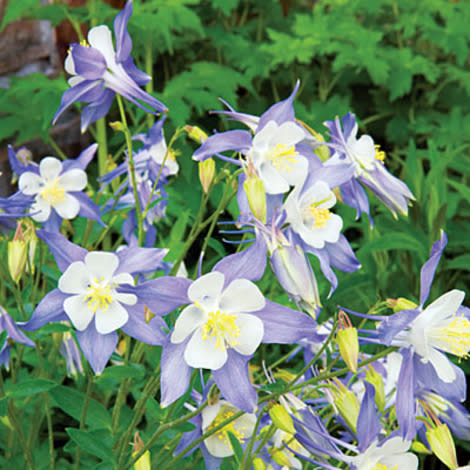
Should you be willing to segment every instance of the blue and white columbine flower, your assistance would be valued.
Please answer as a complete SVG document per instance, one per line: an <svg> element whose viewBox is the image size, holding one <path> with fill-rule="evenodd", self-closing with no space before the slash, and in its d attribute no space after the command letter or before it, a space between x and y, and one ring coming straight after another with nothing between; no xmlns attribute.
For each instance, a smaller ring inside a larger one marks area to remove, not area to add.
<svg viewBox="0 0 470 470"><path fill-rule="evenodd" d="M54 117L54 123L64 111L73 103L78 101L90 103L81 111L81 129L83 133L90 124L106 115L116 93L124 97L136 105L147 111L152 112L140 103L141 101L157 112L166 112L167 108L158 100L139 87L149 81L150 77L138 69L130 55L132 47L132 41L127 30L127 24L132 13L133 1L129 0L124 8L116 17L114 21L114 28L116 43L114 48L111 32L107 26L101 25L90 29L85 45L79 44L72 44L65 62L65 70L73 76L69 79L69 83L72 87L64 93L61 104Z"/></svg>
<svg viewBox="0 0 470 470"><path fill-rule="evenodd" d="M154 345L161 344L165 338L162 329L166 325L158 315L147 321L144 304L139 297L139 285L135 286L132 293L126 292L126 288L134 286L134 275L156 270L168 250L135 247L123 248L115 253L97 252L90 252L70 242L60 234L39 230L38 234L49 246L55 258L59 268L63 273L58 282L58 287L47 294L36 308L30 320L22 326L26 331L37 330L48 322L70 321L77 331L77 339L85 356L96 373L101 373L114 350L118 340L117 330L121 329L127 334L143 342Z"/></svg>
<svg viewBox="0 0 470 470"><path fill-rule="evenodd" d="M406 184L388 172L383 162L385 153L378 148L370 136L364 135L357 139L358 126L354 114L348 113L342 119L342 126L338 117L333 121L324 122L330 131L331 141L329 145L334 153L326 163L327 166L348 163L354 165L354 178L340 186L344 203L356 208L358 216L363 212L369 214L369 204L366 193L361 184L369 188L390 210L396 216L397 211L407 216L409 202L415 199Z"/></svg>
<svg viewBox="0 0 470 470"><path fill-rule="evenodd" d="M86 168L96 153L97 143L86 148L76 159L61 161L54 157L44 157L39 164L33 163L24 163L17 158L11 146L8 150L10 163L13 171L19 175L18 185L20 194L30 198L29 205L29 212L32 219L38 222L42 222L47 230L59 231L62 219L72 219L79 215L102 223L99 208L83 190L87 185L87 176L85 172Z"/></svg>

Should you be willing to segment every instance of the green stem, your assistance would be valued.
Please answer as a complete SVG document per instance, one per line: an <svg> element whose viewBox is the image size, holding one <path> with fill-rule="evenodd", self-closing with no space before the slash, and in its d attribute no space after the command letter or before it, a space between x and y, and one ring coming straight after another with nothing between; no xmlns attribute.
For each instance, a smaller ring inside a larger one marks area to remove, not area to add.
<svg viewBox="0 0 470 470"><path fill-rule="evenodd" d="M87 376L88 380L87 384L87 388L82 410L80 420L79 430L84 430L85 425L89 402L90 400L94 382L94 377L87 368ZM75 469L78 470L80 469L80 460L81 448L77 443L77 447L75 457Z"/></svg>
<svg viewBox="0 0 470 470"><path fill-rule="evenodd" d="M143 222L140 200L138 196L135 169L135 165L133 157L132 142L130 131L127 124L127 121L123 103L121 97L118 95L116 95L119 109L127 146L128 151L129 167L130 172L131 176L131 181L133 189L133 193L135 201L136 211L137 224L138 228L138 243L140 247L143 242L144 237Z"/></svg>
<svg viewBox="0 0 470 470"><path fill-rule="evenodd" d="M49 133L49 143L54 150L61 159L66 160L67 158L66 154L62 151L52 136Z"/></svg>
<svg viewBox="0 0 470 470"><path fill-rule="evenodd" d="M106 123L105 118L102 118L97 121L95 125L96 129L96 135L98 146L98 166L99 176L103 176L106 172L107 166L108 151L107 146L107 136Z"/></svg>
<svg viewBox="0 0 470 470"><path fill-rule="evenodd" d="M152 48L152 36L148 35L146 40L145 47L145 72L151 77L150 81L145 85L146 92L152 95L153 91L153 71ZM147 122L149 129L154 124L155 120L155 116L151 113L147 113Z"/></svg>
<svg viewBox="0 0 470 470"><path fill-rule="evenodd" d="M49 402L49 398L47 394L43 394L45 395L45 408L47 424L48 433L49 453L49 469L54 470L55 466L54 445L54 435L52 421L50 406Z"/></svg>
<svg viewBox="0 0 470 470"><path fill-rule="evenodd" d="M252 461L251 455L258 432L259 424L260 426L261 419L264 414L264 409L262 408L259 412L255 425L253 432L251 436L248 444L244 453L242 461L240 464L240 470L250 470Z"/></svg>

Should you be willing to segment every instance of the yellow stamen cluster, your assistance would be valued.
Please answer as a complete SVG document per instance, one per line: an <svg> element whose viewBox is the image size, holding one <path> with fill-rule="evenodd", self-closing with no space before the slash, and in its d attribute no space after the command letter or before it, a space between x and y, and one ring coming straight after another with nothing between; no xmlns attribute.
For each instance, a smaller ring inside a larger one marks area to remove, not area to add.
<svg viewBox="0 0 470 470"><path fill-rule="evenodd" d="M242 445L246 437L246 428L247 427L243 426L238 429L235 429L235 424L236 420L229 423L214 434L218 437L217 438L227 445L231 445L228 435L228 432L232 433ZM209 431L219 425L226 420L230 418L234 415L234 412L229 410L224 410L222 409L208 428L207 431Z"/></svg>
<svg viewBox="0 0 470 470"><path fill-rule="evenodd" d="M240 337L240 329L236 323L236 316L228 314L219 310L213 312L209 312L207 322L202 328L202 339L206 340L211 337L216 337L216 348L223 350L227 347L232 347L240 343L236 342L236 338Z"/></svg>
<svg viewBox="0 0 470 470"><path fill-rule="evenodd" d="M79 44L84 47L90 47L90 45L86 39L82 39Z"/></svg>
<svg viewBox="0 0 470 470"><path fill-rule="evenodd" d="M383 163L385 159L386 155L386 154L384 151L380 150L380 145L375 145L375 158Z"/></svg>
<svg viewBox="0 0 470 470"><path fill-rule="evenodd" d="M298 155L296 151L294 146L287 147L286 145L281 144L277 144L275 147L271 148L269 152L267 153L266 158L271 161L271 162L276 169L281 172L285 171L292 172L291 166L296 164L297 162L296 156Z"/></svg>
<svg viewBox="0 0 470 470"><path fill-rule="evenodd" d="M444 327L436 329L432 332L432 336L440 342L444 344L443 349L448 352L463 358L467 358L469 356L470 346L470 322L464 315L458 316L454 315L452 321Z"/></svg>
<svg viewBox="0 0 470 470"><path fill-rule="evenodd" d="M53 206L65 200L65 191L59 184L59 179L57 178L53 180L47 180L43 185L39 192L40 197L44 199L49 202L49 204Z"/></svg>
<svg viewBox="0 0 470 470"><path fill-rule="evenodd" d="M314 217L314 227L317 228L323 227L331 217L332 213L327 209L324 209L316 207L312 204L309 209L310 214Z"/></svg>
<svg viewBox="0 0 470 470"><path fill-rule="evenodd" d="M389 467L384 464L379 462L376 466L374 470L397 470L398 468L398 464L392 467Z"/></svg>
<svg viewBox="0 0 470 470"><path fill-rule="evenodd" d="M103 276L99 280L96 278L93 280L93 284L89 285L87 289L87 293L84 299L86 302L88 298L87 304L89 309L94 313L99 309L105 311L109 308L109 304L113 301L111 289L111 285L107 283L103 285Z"/></svg>

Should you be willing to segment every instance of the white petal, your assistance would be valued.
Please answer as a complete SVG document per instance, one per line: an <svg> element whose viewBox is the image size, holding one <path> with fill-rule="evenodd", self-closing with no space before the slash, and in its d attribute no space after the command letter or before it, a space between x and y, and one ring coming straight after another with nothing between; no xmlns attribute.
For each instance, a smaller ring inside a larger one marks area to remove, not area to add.
<svg viewBox="0 0 470 470"><path fill-rule="evenodd" d="M81 191L86 187L87 183L87 175L83 170L79 169L72 169L62 174L59 178L59 183L60 187L67 191Z"/></svg>
<svg viewBox="0 0 470 470"><path fill-rule="evenodd" d="M129 315L126 309L117 301L111 302L106 310L97 310L95 317L95 325L98 333L103 334L107 334L112 332L118 329L127 323Z"/></svg>
<svg viewBox="0 0 470 470"><path fill-rule="evenodd" d="M62 170L62 165L61 161L54 157L46 157L41 160L39 165L39 169L41 177L53 180L57 178Z"/></svg>
<svg viewBox="0 0 470 470"><path fill-rule="evenodd" d="M84 295L75 295L68 298L64 301L64 310L75 328L80 331L86 330L93 317L93 312L88 308L88 304L84 299Z"/></svg>
<svg viewBox="0 0 470 470"><path fill-rule="evenodd" d="M289 163L289 167L290 171L286 170L282 173L288 183L292 186L299 185L304 182L307 176L308 170L308 163L305 157L297 154L294 158L294 162Z"/></svg>
<svg viewBox="0 0 470 470"><path fill-rule="evenodd" d="M34 202L31 206L30 210L31 216L35 221L39 222L43 222L49 219L51 211L51 207L49 202L41 197L37 196Z"/></svg>
<svg viewBox="0 0 470 470"><path fill-rule="evenodd" d="M172 332L171 341L173 343L180 343L186 339L196 328L200 327L205 323L206 319L206 314L202 310L195 306L196 305L191 304L184 309L180 314L176 321L173 333Z"/></svg>
<svg viewBox="0 0 470 470"><path fill-rule="evenodd" d="M260 310L265 306L265 298L257 286L249 280L243 279L234 279L223 292L220 298L219 305L220 309L228 313L248 312L252 312Z"/></svg>
<svg viewBox="0 0 470 470"><path fill-rule="evenodd" d="M85 257L85 263L92 276L92 277L100 279L102 276L104 281L110 281L119 264L119 259L116 255L112 253L102 252L89 252Z"/></svg>
<svg viewBox="0 0 470 470"><path fill-rule="evenodd" d="M322 181L318 181L302 194L300 201L301 206L309 206L314 203L318 208L328 209L335 205L336 201L336 197L329 187L328 184Z"/></svg>
<svg viewBox="0 0 470 470"><path fill-rule="evenodd" d="M213 405L209 405L204 408L201 413L202 419L202 426L203 432L210 426L217 416L222 406L229 404L224 400L220 400Z"/></svg>
<svg viewBox="0 0 470 470"><path fill-rule="evenodd" d="M411 453L405 453L407 454L397 455L382 458L380 461L386 468L393 468L411 470L417 470L419 462L417 456Z"/></svg>
<svg viewBox="0 0 470 470"><path fill-rule="evenodd" d="M275 121L271 120L262 128L260 132L256 133L253 139L252 143L252 147L255 147L263 149L269 146L269 144L272 138L276 133L279 127Z"/></svg>
<svg viewBox="0 0 470 470"><path fill-rule="evenodd" d="M285 179L274 167L270 162L263 162L258 171L261 179L263 180L265 187L266 193L271 194L281 194L287 192L289 189L289 185Z"/></svg>
<svg viewBox="0 0 470 470"><path fill-rule="evenodd" d="M233 451L229 441L224 439L220 439L218 433L215 433L204 440L204 444L208 452L213 456L218 458L222 458L234 455L234 451Z"/></svg>
<svg viewBox="0 0 470 470"><path fill-rule="evenodd" d="M302 239L309 245L315 248L323 248L325 244L325 240L318 231L319 230L314 230L310 229L304 225L300 225L296 230Z"/></svg>
<svg viewBox="0 0 470 470"><path fill-rule="evenodd" d="M135 285L134 279L132 275L128 273L122 273L118 274L112 278L112 283L117 285L126 284Z"/></svg>
<svg viewBox="0 0 470 470"><path fill-rule="evenodd" d="M373 139L368 135L362 135L352 146L352 151L354 156L365 168L370 170L374 167L375 163L375 148Z"/></svg>
<svg viewBox="0 0 470 470"><path fill-rule="evenodd" d="M464 300L465 292L455 289L442 295L428 306L424 310L419 318L425 320L428 325L436 323L454 315Z"/></svg>
<svg viewBox="0 0 470 470"><path fill-rule="evenodd" d="M135 305L137 302L137 296L133 294L123 293L115 293L114 295L114 299L115 299L119 302L128 305Z"/></svg>
<svg viewBox="0 0 470 470"><path fill-rule="evenodd" d="M70 264L66 270L60 278L58 284L59 289L63 292L69 294L74 294L85 293L88 286L90 282L90 274L85 265L82 261L78 261Z"/></svg>
<svg viewBox="0 0 470 470"><path fill-rule="evenodd" d="M73 196L69 194L65 193L64 196L64 200L61 201L53 206L56 211L61 218L65 219L72 219L77 216L80 209L80 205L78 200Z"/></svg>
<svg viewBox="0 0 470 470"><path fill-rule="evenodd" d="M76 73L73 58L71 53L68 53L64 63L64 68L67 73L71 75L76 75Z"/></svg>
<svg viewBox="0 0 470 470"><path fill-rule="evenodd" d="M275 134L273 138L272 142L275 146L277 143L287 146L291 146L296 144L302 141L305 137L305 133L303 129L293 121L288 121L280 125Z"/></svg>
<svg viewBox="0 0 470 470"><path fill-rule="evenodd" d="M74 76L70 78L69 77L68 82L69 86L72 87L80 83L85 80L83 77L79 76Z"/></svg>
<svg viewBox="0 0 470 470"><path fill-rule="evenodd" d="M90 45L102 53L106 61L108 67L112 67L116 65L115 60L115 53L110 29L105 25L101 25L93 28L89 31L88 36L88 41Z"/></svg>
<svg viewBox="0 0 470 470"><path fill-rule="evenodd" d="M246 355L250 355L254 353L263 339L264 331L264 326L262 321L256 316L248 314L237 314L236 324L240 329L240 335L237 339L239 344L235 345L234 349L241 354Z"/></svg>
<svg viewBox="0 0 470 470"><path fill-rule="evenodd" d="M203 275L192 283L188 290L188 296L191 301L195 303L199 303L206 308L210 310L217 307L215 304L223 288L225 276L221 273L216 271Z"/></svg>
<svg viewBox="0 0 470 470"><path fill-rule="evenodd" d="M453 367L451 362L446 355L435 349L431 347L426 358L433 366L435 371L440 379L445 382L449 383L453 382L456 378L456 373Z"/></svg>
<svg viewBox="0 0 470 470"><path fill-rule="evenodd" d="M209 336L206 340L202 339L202 331L200 327L193 334L187 345L184 354L184 359L188 365L194 368L204 368L214 370L220 369L227 362L227 353L225 349L216 348L216 336Z"/></svg>
<svg viewBox="0 0 470 470"><path fill-rule="evenodd" d="M27 195L34 195L39 193L41 180L40 176L34 173L30 172L24 172L20 177L18 182L18 186L20 191Z"/></svg>

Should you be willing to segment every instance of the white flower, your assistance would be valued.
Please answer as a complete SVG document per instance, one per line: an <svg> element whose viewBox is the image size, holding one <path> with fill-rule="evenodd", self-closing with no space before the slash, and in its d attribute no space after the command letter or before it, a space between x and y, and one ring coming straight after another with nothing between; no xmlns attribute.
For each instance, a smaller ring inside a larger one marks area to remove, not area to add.
<svg viewBox="0 0 470 470"><path fill-rule="evenodd" d="M361 470L390 470L394 469L407 470L416 470L418 466L418 459L414 454L407 452L410 446L410 442L404 441L401 437L397 436L387 440L382 446L378 447L378 442L374 441L362 454L350 458L349 462L353 464L356 469Z"/></svg>
<svg viewBox="0 0 470 470"><path fill-rule="evenodd" d="M256 414L246 413L228 424L203 441L208 451L212 456L221 458L230 456L234 454L228 435L230 431L238 440L242 444L252 436L256 421ZM202 410L202 432L204 433L219 425L239 411L238 409L224 400L220 400L216 404L208 406Z"/></svg>
<svg viewBox="0 0 470 470"><path fill-rule="evenodd" d="M257 317L245 312L257 312L265 306L265 299L256 285L245 279L234 279L224 290L224 282L225 276L219 272L212 272L198 278L188 289L188 296L192 303L185 308L178 317L171 338L172 343L180 343L190 337L184 353L184 359L188 365L195 368L220 369L227 360L227 348L234 348L239 354L250 355L254 353L263 338L264 328L262 321Z"/></svg>
<svg viewBox="0 0 470 470"><path fill-rule="evenodd" d="M305 137L305 133L302 128L293 122L286 122L280 125L274 121L270 121L253 137L252 146L248 151L246 155L248 159L254 166L264 183L267 194L279 194L287 192L290 186L300 184L305 178L307 173L308 165L306 158L299 154L295 149L295 145L301 142Z"/></svg>
<svg viewBox="0 0 470 470"><path fill-rule="evenodd" d="M71 219L77 216L80 209L79 201L68 192L81 191L87 186L87 177L85 172L80 169L73 169L63 172L63 167L62 162L53 157L47 157L42 159L39 165L39 175L32 172L24 172L19 179L19 187L20 191L27 195L36 196L30 211L35 214L30 217L39 222L43 222L49 219L52 207L62 219Z"/></svg>
<svg viewBox="0 0 470 470"><path fill-rule="evenodd" d="M119 264L119 259L114 253L90 252L85 257L84 262L80 261L70 264L59 280L58 286L61 291L67 294L75 294L64 300L64 308L65 312L76 329L82 331L86 329L94 317L97 331L101 334L107 334L113 332L127 323L128 319L128 311L120 304L131 305L136 304L137 299L136 295L116 292L116 288L121 284L134 284L133 277L127 273L114 274Z"/></svg>
<svg viewBox="0 0 470 470"><path fill-rule="evenodd" d="M420 356L423 363L431 362L439 378L448 383L455 381L456 374L451 362L442 351L466 358L470 350L470 322L463 314L458 316L457 312L465 296L465 292L458 290L453 290L438 298L427 307L415 318L406 331L399 333L392 344L400 346L413 347L415 352Z"/></svg>
<svg viewBox="0 0 470 470"><path fill-rule="evenodd" d="M287 220L291 225L292 229L301 237L304 242L313 247L320 249L324 247L325 242L334 243L338 241L343 224L342 218L329 210L336 202L336 198L334 194L330 189L327 183L322 181L318 181L302 193L300 187L296 187L286 199L284 206L286 212Z"/></svg>

